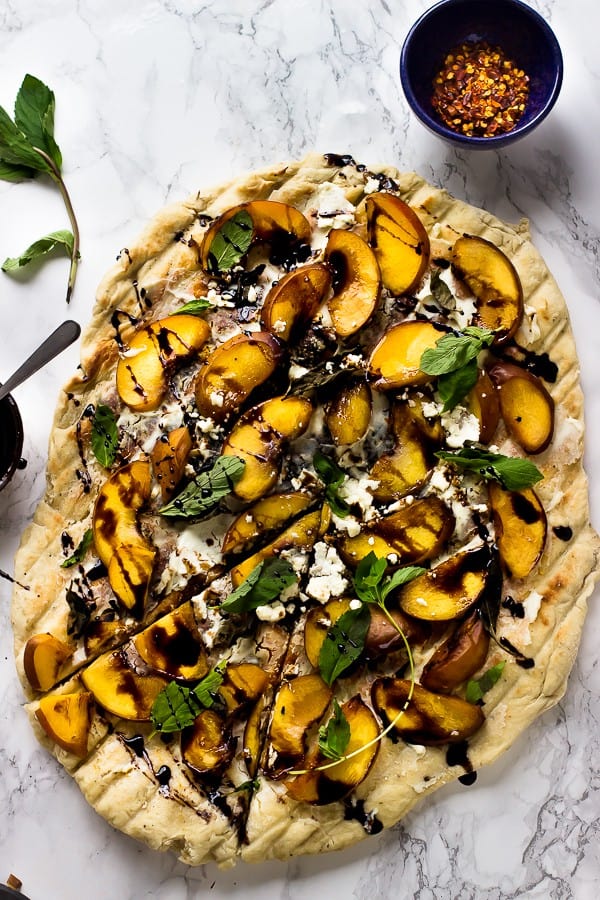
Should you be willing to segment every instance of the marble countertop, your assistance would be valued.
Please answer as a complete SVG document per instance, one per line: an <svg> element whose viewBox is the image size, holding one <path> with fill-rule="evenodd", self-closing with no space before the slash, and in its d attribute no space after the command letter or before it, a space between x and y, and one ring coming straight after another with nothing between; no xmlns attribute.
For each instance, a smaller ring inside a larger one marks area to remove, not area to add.
<svg viewBox="0 0 600 900"><path fill-rule="evenodd" d="M410 114L398 81L399 50L409 26L428 5L427 0L354 0L129 0L47 0L5 0L0 9L0 104L10 110L24 74L31 71L52 87L57 97L56 134L64 156L64 171L82 231L82 260L73 302L65 307L66 261L58 257L16 280L0 274L1 380L65 317L88 322L97 283L118 253L162 204L246 169L301 156L311 149L347 153L366 163L386 162L416 171L466 200L514 222L527 215L534 239L565 293L575 331L586 399L587 455L593 522L600 527L600 250L600 182L597 157L600 132L600 65L597 49L600 13L596 0L534 0L533 5L548 19L560 40L565 60L565 84L554 112L535 133L507 151L472 153L451 149L426 132ZM89 808L70 779L36 743L22 709L23 695L13 667L9 617L11 583L0 577L0 881L15 872L31 900L72 900L84 892L88 900L199 897L298 900L335 894L362 900L405 897L433 900L477 898L593 898L600 888L600 667L597 661L598 597L593 598L581 650L563 702L539 719L497 764L480 772L475 786L452 785L434 794L394 829L340 854L220 871L213 867L190 869L115 832ZM0 568L10 574L19 537L43 492L46 450L55 396L78 362L75 346L15 392L24 419L26 467L0 495ZM0 184L0 255L15 255L42 234L68 225L59 195L48 183Z"/></svg>

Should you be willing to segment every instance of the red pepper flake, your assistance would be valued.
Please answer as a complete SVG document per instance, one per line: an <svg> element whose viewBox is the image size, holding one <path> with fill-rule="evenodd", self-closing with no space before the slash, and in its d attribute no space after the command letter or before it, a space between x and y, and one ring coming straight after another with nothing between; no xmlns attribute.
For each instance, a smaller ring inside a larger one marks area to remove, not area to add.
<svg viewBox="0 0 600 900"><path fill-rule="evenodd" d="M508 132L513 129L525 111L529 93L529 77L498 47L493 48L485 42L463 43L448 53L441 69L434 79L432 105L444 123L452 130L470 136L490 137Z"/></svg>

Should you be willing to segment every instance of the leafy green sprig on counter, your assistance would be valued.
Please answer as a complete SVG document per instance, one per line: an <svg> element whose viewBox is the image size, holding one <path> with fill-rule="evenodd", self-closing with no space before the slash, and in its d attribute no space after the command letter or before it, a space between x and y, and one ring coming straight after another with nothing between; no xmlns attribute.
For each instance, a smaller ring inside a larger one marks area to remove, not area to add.
<svg viewBox="0 0 600 900"><path fill-rule="evenodd" d="M93 542L93 532L91 528L86 530L80 542L72 554L61 563L61 568L69 568L82 562Z"/></svg>
<svg viewBox="0 0 600 900"><path fill-rule="evenodd" d="M494 480L499 482L506 490L515 491L529 487L543 479L543 475L530 460L519 457L509 457L499 453L495 453L478 447L470 447L454 451L439 451L434 455L459 469L477 474L486 480Z"/></svg>
<svg viewBox="0 0 600 900"><path fill-rule="evenodd" d="M242 476L245 466L245 461L239 457L231 455L218 456L210 470L199 473L173 500L159 509L159 513L165 517L178 518L192 518L202 516L216 506L220 500L230 493L238 480Z"/></svg>
<svg viewBox="0 0 600 900"><path fill-rule="evenodd" d="M46 254L55 247L63 247L71 259L66 298L68 304L74 287L79 257L79 228L68 191L62 176L62 155L54 137L55 98L53 93L43 82L28 73L24 78L16 98L14 110L14 121L0 106L0 179L12 182L18 182L33 178L40 173L49 176L59 188L71 225L72 233L65 231L53 232L32 244L19 257L7 259L2 267L4 271L11 272Z"/></svg>
<svg viewBox="0 0 600 900"><path fill-rule="evenodd" d="M119 438L116 418L111 408L103 404L98 404L95 410L92 423L91 440L92 451L100 464L106 468L110 468L115 461L118 449Z"/></svg>
<svg viewBox="0 0 600 900"><path fill-rule="evenodd" d="M334 514L341 518L348 516L350 511L349 504L339 495L339 489L343 483L346 477L344 470L335 461L318 450L314 453L313 464L315 471L320 479L325 485L325 498L332 510Z"/></svg>
<svg viewBox="0 0 600 900"><path fill-rule="evenodd" d="M288 561L277 558L271 558L260 562L240 585L224 600L218 609L230 613L242 613L249 612L277 600L286 589L297 582L298 576Z"/></svg>
<svg viewBox="0 0 600 900"><path fill-rule="evenodd" d="M242 209L226 221L214 237L210 245L208 256L208 264L211 271L215 274L226 272L230 270L239 263L250 247L253 235L253 222L248 212Z"/></svg>
<svg viewBox="0 0 600 900"><path fill-rule="evenodd" d="M329 759L337 761L341 759L347 748L350 740L350 726L346 717L337 700L334 697L333 704L333 714L325 726L319 728L318 746L322 755Z"/></svg>
<svg viewBox="0 0 600 900"><path fill-rule="evenodd" d="M504 660L488 669L479 679L468 681L466 691L466 701L473 703L477 703L483 699L484 694L491 690L500 678L505 667L506 661Z"/></svg>
<svg viewBox="0 0 600 900"><path fill-rule="evenodd" d="M492 344L495 334L487 329L476 326L469 326L462 332L457 334L451 333L446 334L437 341L435 347L426 349L421 356L420 369L427 374L438 377L437 388L443 403L443 411L451 410L466 396L476 383L478 377L477 356L481 351Z"/></svg>
<svg viewBox="0 0 600 900"><path fill-rule="evenodd" d="M174 681L169 682L157 696L152 706L151 713L151 719L156 731L162 733L171 733L192 725L195 720L202 710L210 708L214 702L215 696L223 682L226 663L220 663L205 676L195 687L191 688L181 685Z"/></svg>

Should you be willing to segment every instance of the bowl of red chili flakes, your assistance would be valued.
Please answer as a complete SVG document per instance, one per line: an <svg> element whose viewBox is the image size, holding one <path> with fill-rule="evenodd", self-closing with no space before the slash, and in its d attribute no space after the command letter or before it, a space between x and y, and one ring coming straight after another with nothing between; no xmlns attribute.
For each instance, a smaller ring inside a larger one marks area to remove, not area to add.
<svg viewBox="0 0 600 900"><path fill-rule="evenodd" d="M401 83L409 104L420 121L435 134L449 142L474 149L495 149L511 143L529 133L545 119L557 100L562 83L563 65L561 50L555 35L543 17L520 0L442 0L423 14L409 31L402 48L400 66Z"/></svg>

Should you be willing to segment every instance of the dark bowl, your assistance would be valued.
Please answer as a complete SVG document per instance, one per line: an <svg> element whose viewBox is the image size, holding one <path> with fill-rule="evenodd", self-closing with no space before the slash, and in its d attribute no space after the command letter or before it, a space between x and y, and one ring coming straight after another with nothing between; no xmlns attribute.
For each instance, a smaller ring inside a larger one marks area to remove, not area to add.
<svg viewBox="0 0 600 900"><path fill-rule="evenodd" d="M0 401L0 490L8 484L20 462L23 444L23 426L18 407L12 396L9 395Z"/></svg>
<svg viewBox="0 0 600 900"><path fill-rule="evenodd" d="M533 130L550 112L560 92L563 73L562 55L556 38L546 22L535 10L518 0L443 0L422 15L408 33L401 52L400 71L402 87L413 111L424 125L441 138L454 144L475 149L495 149L516 141ZM525 111L515 127L508 133L489 137L464 135L451 130L438 117L431 103L434 76L440 71L447 52L466 41L484 41L493 46L499 46L507 56L523 69L530 79L530 92Z"/></svg>

